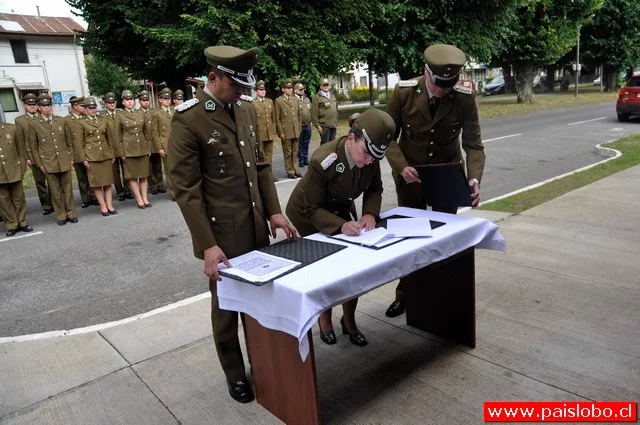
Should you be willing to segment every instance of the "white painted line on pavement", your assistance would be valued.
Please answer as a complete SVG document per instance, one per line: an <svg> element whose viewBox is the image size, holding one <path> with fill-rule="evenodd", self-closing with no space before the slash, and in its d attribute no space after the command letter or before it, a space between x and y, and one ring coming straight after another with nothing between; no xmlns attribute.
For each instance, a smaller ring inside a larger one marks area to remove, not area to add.
<svg viewBox="0 0 640 425"><path fill-rule="evenodd" d="M3 242L11 241L29 237L39 235L44 233L41 231L37 231L39 232L35 232L18 236L14 236L1 239L0 238L0 243Z"/></svg>
<svg viewBox="0 0 640 425"><path fill-rule="evenodd" d="M116 326L121 325L168 311L211 297L210 291L159 308L142 314L120 320L69 330L63 330L10 337L0 337L0 344L4 343L37 340L53 338L57 337L83 334L91 332L95 332Z"/></svg>
<svg viewBox="0 0 640 425"><path fill-rule="evenodd" d="M483 143L491 141L499 140L514 137L520 136L523 134L521 133L516 133L518 134L514 134L503 136L490 139L482 140Z"/></svg>
<svg viewBox="0 0 640 425"><path fill-rule="evenodd" d="M604 119L607 117L598 117L600 118L596 118L588 120L571 123L568 124L568 126L571 126L586 123L595 121Z"/></svg>

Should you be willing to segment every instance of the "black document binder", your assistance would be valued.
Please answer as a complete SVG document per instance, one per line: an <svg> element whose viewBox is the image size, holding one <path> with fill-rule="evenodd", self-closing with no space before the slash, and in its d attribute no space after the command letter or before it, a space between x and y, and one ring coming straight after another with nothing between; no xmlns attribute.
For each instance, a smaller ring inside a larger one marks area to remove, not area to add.
<svg viewBox="0 0 640 425"><path fill-rule="evenodd" d="M462 164L458 162L453 163L435 164L415 166L421 180L422 190L428 205L432 206L449 208L450 207L471 206L472 202L471 195L471 191Z"/></svg>

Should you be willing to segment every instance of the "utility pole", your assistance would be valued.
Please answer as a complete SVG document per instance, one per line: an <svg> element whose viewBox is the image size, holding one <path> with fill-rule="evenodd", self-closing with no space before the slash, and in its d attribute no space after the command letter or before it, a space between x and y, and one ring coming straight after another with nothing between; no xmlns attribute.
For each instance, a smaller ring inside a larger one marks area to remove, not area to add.
<svg viewBox="0 0 640 425"><path fill-rule="evenodd" d="M578 89L580 74L580 56L579 52L580 40L580 28L578 28L578 38L576 48L576 68L575 91L575 95L576 99L578 95Z"/></svg>

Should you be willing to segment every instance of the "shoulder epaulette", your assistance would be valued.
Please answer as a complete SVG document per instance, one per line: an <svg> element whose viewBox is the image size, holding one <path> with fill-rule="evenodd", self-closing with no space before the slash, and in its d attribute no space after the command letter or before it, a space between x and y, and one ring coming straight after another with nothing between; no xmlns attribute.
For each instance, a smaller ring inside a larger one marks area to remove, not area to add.
<svg viewBox="0 0 640 425"><path fill-rule="evenodd" d="M461 93L470 95L473 92L472 89L461 85L455 85L454 88L454 90Z"/></svg>
<svg viewBox="0 0 640 425"><path fill-rule="evenodd" d="M199 103L199 101L197 98L193 98L184 102L176 107L175 110L179 112L182 112L190 108Z"/></svg>
<svg viewBox="0 0 640 425"><path fill-rule="evenodd" d="M419 84L417 80L400 80L398 84L399 87L414 87Z"/></svg>
<svg viewBox="0 0 640 425"><path fill-rule="evenodd" d="M338 156L335 152L331 152L326 158L322 160L321 165L321 166L323 170L327 170L335 161L338 157Z"/></svg>
<svg viewBox="0 0 640 425"><path fill-rule="evenodd" d="M251 97L246 95L242 95L241 94L240 99L247 102L252 102L255 100Z"/></svg>

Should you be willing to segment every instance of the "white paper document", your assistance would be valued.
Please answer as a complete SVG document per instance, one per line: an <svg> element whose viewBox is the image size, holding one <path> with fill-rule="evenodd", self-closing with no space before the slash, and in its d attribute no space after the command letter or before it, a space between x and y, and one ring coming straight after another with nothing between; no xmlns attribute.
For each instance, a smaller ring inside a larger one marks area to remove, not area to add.
<svg viewBox="0 0 640 425"><path fill-rule="evenodd" d="M429 219L425 218L403 218L399 219L387 219L387 231L395 237L432 237L432 231Z"/></svg>
<svg viewBox="0 0 640 425"><path fill-rule="evenodd" d="M396 238L385 229L386 228L375 228L369 231L362 229L360 235L354 236L349 236L342 234L334 235L331 237L366 246L382 247L402 239L403 238Z"/></svg>
<svg viewBox="0 0 640 425"><path fill-rule="evenodd" d="M220 270L225 272L225 274L239 277L252 282L265 282L270 281L301 264L301 263L287 259L275 256L259 251L253 251L246 254L233 258L229 260L233 267L228 269L223 263L220 263Z"/></svg>

